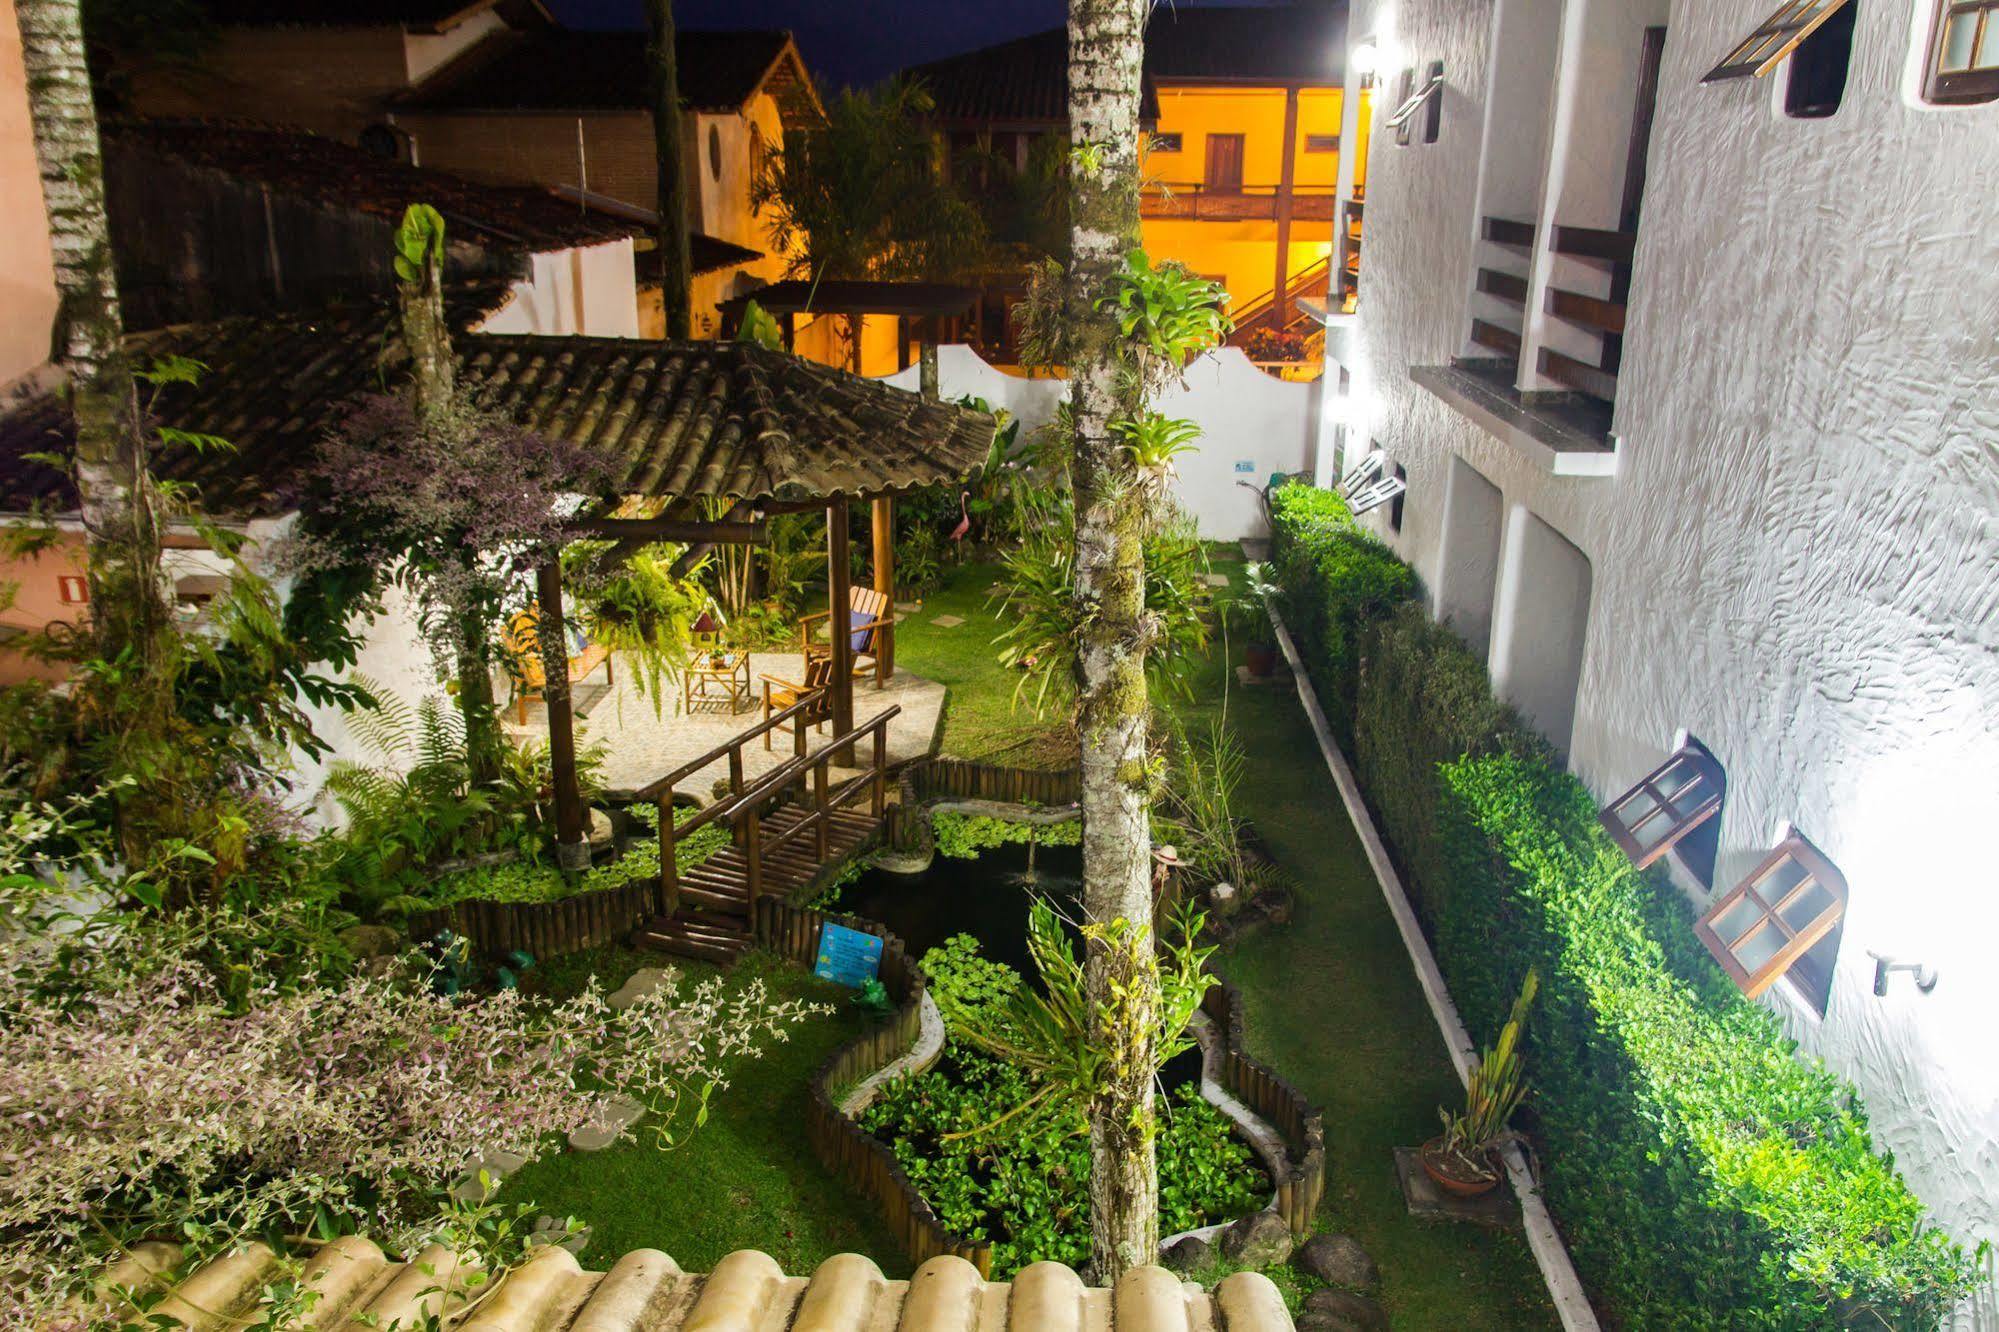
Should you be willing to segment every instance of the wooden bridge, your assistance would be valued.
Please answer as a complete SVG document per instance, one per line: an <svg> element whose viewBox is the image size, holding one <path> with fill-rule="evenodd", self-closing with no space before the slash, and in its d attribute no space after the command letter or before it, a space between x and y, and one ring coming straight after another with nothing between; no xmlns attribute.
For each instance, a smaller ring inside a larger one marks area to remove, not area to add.
<svg viewBox="0 0 1999 1332"><path fill-rule="evenodd" d="M893 705L865 722L808 750L806 727L796 721L815 701L808 698L687 763L637 794L658 807L661 857L658 895L662 913L639 930L636 942L665 952L720 963L731 962L748 946L756 900L767 893L789 898L814 880L828 866L859 850L879 835L885 818L887 727L901 709ZM676 786L726 758L729 772L729 791L676 826L673 819ZM787 722L793 725L794 758L746 784L744 748ZM677 841L710 823L729 827L732 843L684 873L678 870L674 851ZM871 743L871 759L850 774L859 747Z"/></svg>

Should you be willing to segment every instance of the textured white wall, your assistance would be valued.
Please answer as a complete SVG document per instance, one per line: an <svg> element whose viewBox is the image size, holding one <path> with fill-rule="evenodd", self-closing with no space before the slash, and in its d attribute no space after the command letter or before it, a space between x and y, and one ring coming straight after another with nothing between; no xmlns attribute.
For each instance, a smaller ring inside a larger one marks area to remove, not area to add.
<svg viewBox="0 0 1999 1332"><path fill-rule="evenodd" d="M640 331L634 247L630 238L597 245L556 250L530 255L528 278L513 282L508 303L483 324L480 330L489 333L637 337Z"/></svg>
<svg viewBox="0 0 1999 1332"><path fill-rule="evenodd" d="M1879 1139L1942 1224L1962 1239L1999 1238L1999 1066L1990 1023L1999 1012L1999 970L1988 961L1999 913L1987 837L1999 811L1999 391L1999 105L1937 110L1911 99L1929 7L1862 0L1845 104L1830 120L1792 121L1780 113L1781 76L1703 88L1698 77L1765 14L1764 0L1680 0L1672 6L1617 411L1619 475L1607 479L1553 478L1403 378L1408 365L1444 363L1465 338L1487 71L1508 54L1488 50L1493 0L1355 0L1354 41L1392 25L1401 65L1444 60L1451 80L1439 144L1399 149L1377 134L1370 167L1360 336L1350 364L1368 430L1408 472L1410 491L1397 547L1429 578L1438 575L1449 467L1460 458L1588 555L1595 576L1571 762L1599 795L1611 795L1662 758L1683 726L1704 740L1729 768L1718 882L1743 875L1790 819L1843 867L1853 891L1828 1011L1822 1022L1777 999L1800 1042L1861 1088ZM1935 964L1942 979L1926 997L1897 976L1885 1000L1871 995L1872 949ZM1584 68L1576 105L1627 116L1630 97L1607 65ZM1999 1306L1989 1289L1959 1324L1999 1328ZM1571 13L1603 32L1616 16Z"/></svg>
<svg viewBox="0 0 1999 1332"><path fill-rule="evenodd" d="M1158 393L1153 407L1167 415L1195 421L1204 432L1197 450L1177 459L1176 498L1197 520L1202 536L1216 541L1265 535L1267 524L1258 493L1237 483L1249 483L1260 490L1273 472L1311 472L1317 443L1321 381L1298 383L1280 381L1258 370L1237 348L1225 348L1198 358L1187 369L1184 382ZM950 345L939 347L939 387L943 397L978 396L1020 418L1024 435L1048 423L1066 394L1066 383L1058 379L1029 379L996 371L968 346ZM913 365L883 381L914 392L919 372Z"/></svg>

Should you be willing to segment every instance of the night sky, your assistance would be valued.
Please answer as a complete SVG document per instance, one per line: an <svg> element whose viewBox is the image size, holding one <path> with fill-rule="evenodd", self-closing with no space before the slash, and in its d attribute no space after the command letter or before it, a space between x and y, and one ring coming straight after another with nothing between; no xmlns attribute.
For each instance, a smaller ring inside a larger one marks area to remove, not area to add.
<svg viewBox="0 0 1999 1332"><path fill-rule="evenodd" d="M674 0L675 21L684 28L789 28L797 37L808 67L825 87L872 82L904 66L971 49L1062 24L1067 0ZM561 21L577 27L635 28L643 25L640 0L547 0ZM1204 6L1231 0L1200 0Z"/></svg>

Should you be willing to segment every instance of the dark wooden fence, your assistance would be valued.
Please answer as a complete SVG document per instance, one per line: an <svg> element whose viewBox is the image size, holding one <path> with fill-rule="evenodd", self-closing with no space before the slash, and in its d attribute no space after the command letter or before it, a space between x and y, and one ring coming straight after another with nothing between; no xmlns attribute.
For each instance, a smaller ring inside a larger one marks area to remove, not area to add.
<svg viewBox="0 0 1999 1332"><path fill-rule="evenodd" d="M900 851L922 851L928 824L921 807L942 800L980 800L1023 805L1062 806L1081 802L1080 773L1075 769L1041 770L994 766L971 761L939 758L919 761L906 766L899 775L900 803L888 808L884 829L884 844Z"/></svg>
<svg viewBox="0 0 1999 1332"><path fill-rule="evenodd" d="M991 1243L963 1239L950 1233L901 1170L888 1146L869 1134L839 1109L840 1095L913 1048L920 1034L922 1001L928 982L901 942L877 922L792 905L766 896L754 904L753 934L759 944L810 969L816 957L821 928L829 921L884 939L879 979L897 1007L884 1022L838 1049L817 1072L811 1083L806 1132L815 1151L834 1176L880 1205L882 1218L915 1264L946 1253L972 1261L983 1277L992 1275Z"/></svg>
<svg viewBox="0 0 1999 1332"><path fill-rule="evenodd" d="M1224 981L1208 990L1201 1007L1222 1037L1223 1052L1215 1072L1223 1088L1278 1130L1286 1146L1285 1168L1276 1175L1276 1209L1297 1237L1303 1238L1313 1227L1315 1214L1325 1188L1325 1141L1321 1114L1299 1092L1263 1064L1243 1052L1241 1000L1233 986Z"/></svg>
<svg viewBox="0 0 1999 1332"><path fill-rule="evenodd" d="M407 928L412 939L427 940L446 928L470 940L480 953L500 954L519 949L538 959L548 959L621 940L657 910L657 882L649 878L548 902L505 902L470 900L411 914Z"/></svg>

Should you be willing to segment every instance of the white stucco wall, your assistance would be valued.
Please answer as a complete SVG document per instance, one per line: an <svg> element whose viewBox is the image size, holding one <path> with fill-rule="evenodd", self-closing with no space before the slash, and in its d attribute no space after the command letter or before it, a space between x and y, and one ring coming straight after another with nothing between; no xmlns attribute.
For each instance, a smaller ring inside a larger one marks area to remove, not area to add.
<svg viewBox="0 0 1999 1332"><path fill-rule="evenodd" d="M1265 536L1267 523L1258 494L1238 481L1261 488L1273 473L1312 472L1317 447L1321 382L1293 383L1278 380L1255 368L1238 348L1222 348L1189 364L1184 382L1160 392L1152 405L1164 414L1195 421L1204 432L1197 450L1176 460L1175 494L1180 504L1197 519L1202 536L1216 541ZM939 389L944 397L976 396L1019 417L1024 435L1051 422L1068 389L1063 379L1011 376L992 367L967 345L939 347ZM914 365L883 381L915 392L920 371Z"/></svg>
<svg viewBox="0 0 1999 1332"><path fill-rule="evenodd" d="M1738 881L1791 820L1840 865L1853 891L1826 1017L1809 1016L1781 984L1770 999L1802 1044L1860 1087L1879 1140L1944 1227L1962 1240L1999 1239L1999 1065L1990 1024L1999 1012L1999 973L1988 956L1999 922L1987 837L1999 811L1999 447L1999 105L1938 110L1912 100L1929 7L1861 2L1845 104L1827 121L1781 115L1782 75L1704 87L1697 81L1769 8L1746 0L1680 0L1672 5L1615 422L1620 458L1613 478L1555 477L1403 378L1407 366L1441 364L1463 348L1472 299L1482 140L1514 157L1537 130L1516 91L1487 125L1487 79L1511 57L1488 43L1498 9L1532 0L1355 0L1354 41L1386 33L1399 67L1443 60L1449 73L1440 143L1404 149L1373 137L1359 333L1346 357L1363 430L1407 468L1410 490L1396 547L1460 603L1455 553L1483 543L1445 532L1451 468L1460 461L1499 487L1508 516L1499 568L1516 567L1529 514L1583 551L1593 574L1570 762L1600 796L1613 795L1662 759L1683 727L1713 748L1729 772L1717 883ZM1569 92L1590 145L1552 172L1568 202L1615 197L1599 160L1628 132L1631 98L1621 62L1594 48L1598 33L1635 33L1656 9L1637 0L1613 14L1598 0L1567 0L1569 33L1591 36ZM1870 949L1937 966L1940 983L1923 996L1901 975L1876 999ZM1494 652L1549 608L1526 587L1515 626L1493 626ZM1989 1288L1957 1320L1960 1327L1999 1328L1999 1306ZM1518 175L1487 175L1492 205L1516 202ZM1551 220L1603 227L1615 220L1562 207Z"/></svg>
<svg viewBox="0 0 1999 1332"><path fill-rule="evenodd" d="M0 387L9 384L47 360L57 302L54 272L29 111L25 71L13 0L0 0L0 253L7 257L0 265Z"/></svg>
<svg viewBox="0 0 1999 1332"><path fill-rule="evenodd" d="M512 284L509 302L483 324L480 330L489 333L639 337L639 313L633 242L628 238L593 246L554 250L531 255L529 276Z"/></svg>

